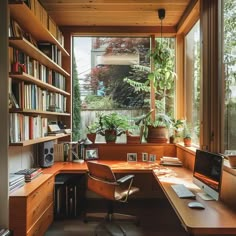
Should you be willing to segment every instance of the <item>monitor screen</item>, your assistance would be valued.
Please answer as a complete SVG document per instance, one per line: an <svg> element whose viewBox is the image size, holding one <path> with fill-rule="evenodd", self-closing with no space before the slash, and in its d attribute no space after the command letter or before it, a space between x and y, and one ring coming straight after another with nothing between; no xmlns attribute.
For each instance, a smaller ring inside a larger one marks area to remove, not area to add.
<svg viewBox="0 0 236 236"><path fill-rule="evenodd" d="M210 195L213 199L218 200L219 198L221 183L222 169L223 159L221 155L201 150L197 150L196 152L194 168L193 177L193 182L203 190L206 194Z"/></svg>

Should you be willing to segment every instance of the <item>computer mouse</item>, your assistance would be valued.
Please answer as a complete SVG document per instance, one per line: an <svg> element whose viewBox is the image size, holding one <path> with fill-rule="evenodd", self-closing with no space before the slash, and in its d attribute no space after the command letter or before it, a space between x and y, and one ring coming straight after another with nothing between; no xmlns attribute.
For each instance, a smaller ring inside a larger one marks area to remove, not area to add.
<svg viewBox="0 0 236 236"><path fill-rule="evenodd" d="M199 202L195 201L194 202L190 202L188 203L188 207L196 209L205 209L204 205Z"/></svg>

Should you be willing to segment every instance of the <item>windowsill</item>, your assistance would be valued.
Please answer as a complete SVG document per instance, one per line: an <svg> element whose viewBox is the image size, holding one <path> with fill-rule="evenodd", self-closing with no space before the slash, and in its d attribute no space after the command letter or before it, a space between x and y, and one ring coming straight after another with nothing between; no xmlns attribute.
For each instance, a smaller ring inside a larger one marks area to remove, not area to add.
<svg viewBox="0 0 236 236"><path fill-rule="evenodd" d="M185 147L183 142L179 142L181 143L177 143L176 146L186 151L187 152L188 152L195 155L197 148L192 146L190 147Z"/></svg>
<svg viewBox="0 0 236 236"><path fill-rule="evenodd" d="M224 159L224 161L223 170L235 176L236 176L236 169L235 168L231 168L228 160L226 159Z"/></svg>
<svg viewBox="0 0 236 236"><path fill-rule="evenodd" d="M231 168L228 160L226 159L224 159L223 168L223 170L235 176L236 176L236 170L235 168ZM191 154L195 155L196 151L199 148L193 147L185 147L183 143L177 143L176 146L186 151L187 152L191 153Z"/></svg>

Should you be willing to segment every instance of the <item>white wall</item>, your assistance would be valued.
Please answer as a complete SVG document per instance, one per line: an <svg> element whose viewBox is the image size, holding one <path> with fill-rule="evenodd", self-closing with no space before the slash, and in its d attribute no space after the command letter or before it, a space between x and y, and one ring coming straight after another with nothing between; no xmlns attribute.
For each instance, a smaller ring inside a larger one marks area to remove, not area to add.
<svg viewBox="0 0 236 236"><path fill-rule="evenodd" d="M12 146L14 147L9 147L9 173L13 173L21 169L24 169L33 167L35 163L35 156L33 153L33 147L32 145L30 146L22 147Z"/></svg>

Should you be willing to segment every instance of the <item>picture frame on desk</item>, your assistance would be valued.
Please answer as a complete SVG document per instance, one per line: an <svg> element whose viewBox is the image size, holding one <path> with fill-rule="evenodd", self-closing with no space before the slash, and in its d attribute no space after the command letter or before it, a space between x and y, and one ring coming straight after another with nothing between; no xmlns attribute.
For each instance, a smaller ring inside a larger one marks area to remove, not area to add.
<svg viewBox="0 0 236 236"><path fill-rule="evenodd" d="M127 161L130 162L137 162L137 153L127 153Z"/></svg>
<svg viewBox="0 0 236 236"><path fill-rule="evenodd" d="M148 160L148 153L143 152L142 155L142 160L143 162L147 162Z"/></svg>
<svg viewBox="0 0 236 236"><path fill-rule="evenodd" d="M155 162L156 160L156 155L152 154L150 154L149 157L149 162Z"/></svg>
<svg viewBox="0 0 236 236"><path fill-rule="evenodd" d="M86 148L85 151L85 160L87 161L91 160L95 160L99 158L98 153L98 148Z"/></svg>

